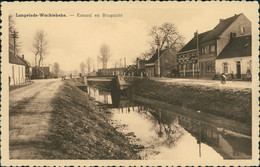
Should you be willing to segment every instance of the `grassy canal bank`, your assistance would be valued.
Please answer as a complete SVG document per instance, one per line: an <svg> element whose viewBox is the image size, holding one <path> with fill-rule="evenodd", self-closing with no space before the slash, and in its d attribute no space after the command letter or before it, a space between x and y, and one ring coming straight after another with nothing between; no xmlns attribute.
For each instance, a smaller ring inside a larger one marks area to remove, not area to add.
<svg viewBox="0 0 260 167"><path fill-rule="evenodd" d="M171 83L159 82L144 78L143 79L137 78L126 77L126 80L132 84L131 91L134 94L143 97L163 102L177 106L182 107L188 108L196 111L200 110L202 112L226 118L240 122L251 126L251 115L252 111L251 98L252 94L251 89L221 89L213 87L200 86L190 85L184 85L180 83Z"/></svg>
<svg viewBox="0 0 260 167"><path fill-rule="evenodd" d="M76 81L63 81L65 82L59 89L53 102L54 109L50 123L50 133L47 138L44 148L48 148L48 150L43 150L43 155L49 159L140 159L139 158L134 150L134 146L130 144L124 135L116 131L116 129L111 126L108 121L108 117L104 111L93 104L88 95L88 94L75 87Z"/></svg>

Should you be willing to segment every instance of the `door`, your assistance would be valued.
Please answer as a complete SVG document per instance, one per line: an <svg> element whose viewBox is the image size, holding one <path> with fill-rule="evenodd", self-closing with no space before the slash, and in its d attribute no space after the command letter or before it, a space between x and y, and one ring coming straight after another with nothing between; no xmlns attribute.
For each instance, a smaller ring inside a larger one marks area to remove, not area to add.
<svg viewBox="0 0 260 167"><path fill-rule="evenodd" d="M237 61L236 64L236 76L237 78L241 78L241 65L240 61Z"/></svg>

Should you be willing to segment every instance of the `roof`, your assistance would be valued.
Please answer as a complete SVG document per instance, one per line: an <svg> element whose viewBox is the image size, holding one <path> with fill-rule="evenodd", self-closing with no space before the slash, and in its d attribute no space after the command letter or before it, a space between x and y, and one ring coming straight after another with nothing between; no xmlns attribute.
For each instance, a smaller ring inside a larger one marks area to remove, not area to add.
<svg viewBox="0 0 260 167"><path fill-rule="evenodd" d="M23 58L19 56L16 57L21 60L27 67L30 67L31 66L29 62Z"/></svg>
<svg viewBox="0 0 260 167"><path fill-rule="evenodd" d="M16 56L12 55L14 54L9 54L9 63L14 64L22 65L26 66L25 62L21 60Z"/></svg>
<svg viewBox="0 0 260 167"><path fill-rule="evenodd" d="M221 20L217 26L213 29L205 32L198 35L199 37L199 43L209 41L215 39L216 39L238 18L241 14L238 14L226 19ZM183 52L191 50L196 49L197 45L197 42L195 37L193 37L178 53Z"/></svg>
<svg viewBox="0 0 260 167"><path fill-rule="evenodd" d="M197 48L197 42L195 37L194 37L178 52L182 52L192 50ZM206 36L209 32L208 30L207 32L201 33L198 35L199 39L199 43L202 39L202 38Z"/></svg>
<svg viewBox="0 0 260 167"><path fill-rule="evenodd" d="M147 64L156 62L158 59L158 52L156 49L156 52L150 59L146 61ZM160 57L166 50L165 48L164 50L160 50Z"/></svg>
<svg viewBox="0 0 260 167"><path fill-rule="evenodd" d="M222 51L216 59L222 59L229 58L242 57L251 56L252 50L251 34L247 36L235 37L230 40L230 41L227 45Z"/></svg>
<svg viewBox="0 0 260 167"><path fill-rule="evenodd" d="M235 15L226 19L221 20L217 26L213 29L203 38L201 42L205 42L208 41L215 39L217 39L222 33L223 32L242 14L237 14L239 15Z"/></svg>
<svg viewBox="0 0 260 167"><path fill-rule="evenodd" d="M129 65L125 70L125 71L136 70L136 65Z"/></svg>

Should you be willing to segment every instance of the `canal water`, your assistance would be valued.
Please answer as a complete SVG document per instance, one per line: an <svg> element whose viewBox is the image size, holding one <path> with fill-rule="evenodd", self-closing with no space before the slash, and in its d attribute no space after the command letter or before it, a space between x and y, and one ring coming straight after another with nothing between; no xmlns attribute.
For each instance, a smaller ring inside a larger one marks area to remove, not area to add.
<svg viewBox="0 0 260 167"><path fill-rule="evenodd" d="M227 134L212 124L207 122L178 114L171 111L159 109L155 109L150 106L145 105L132 98L129 92L121 92L116 90L110 91L88 85L87 91L89 95L97 101L103 104L110 113L111 111L111 125L126 136L132 144L138 146L138 153L142 159L170 160L183 159L185 160L190 159L220 160L225 159L251 159L251 138L229 134Z"/></svg>

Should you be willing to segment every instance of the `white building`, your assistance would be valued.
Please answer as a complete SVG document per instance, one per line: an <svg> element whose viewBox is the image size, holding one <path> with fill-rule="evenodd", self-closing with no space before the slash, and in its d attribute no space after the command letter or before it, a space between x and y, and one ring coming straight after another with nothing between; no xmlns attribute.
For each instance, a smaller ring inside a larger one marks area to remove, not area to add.
<svg viewBox="0 0 260 167"><path fill-rule="evenodd" d="M20 59L18 57L11 54L9 54L9 85L17 85L24 84L26 80L25 73L25 68L26 64Z"/></svg>
<svg viewBox="0 0 260 167"><path fill-rule="evenodd" d="M233 37L228 44L222 51L216 59L216 73L219 74L225 73L230 78L232 71L236 79L247 79L248 75L252 74L252 59L251 46L252 48L251 41L251 35L246 35L248 36Z"/></svg>

